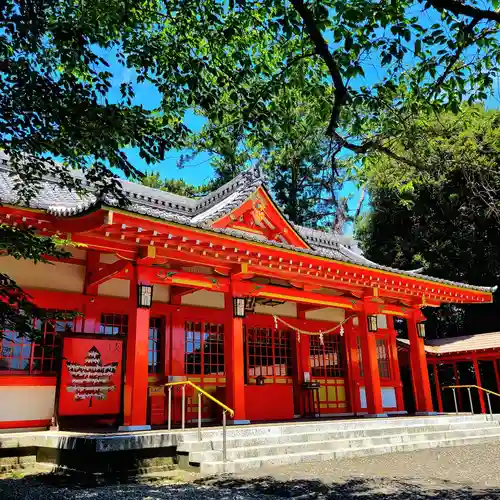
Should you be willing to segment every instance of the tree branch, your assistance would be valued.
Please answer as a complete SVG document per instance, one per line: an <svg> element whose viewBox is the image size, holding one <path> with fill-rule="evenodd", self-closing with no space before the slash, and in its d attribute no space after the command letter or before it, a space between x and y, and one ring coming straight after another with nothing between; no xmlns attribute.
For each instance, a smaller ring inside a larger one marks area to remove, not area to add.
<svg viewBox="0 0 500 500"><path fill-rule="evenodd" d="M354 217L354 220L357 220L360 215L362 209L366 194L366 183L362 185L360 196L358 201Z"/></svg>
<svg viewBox="0 0 500 500"><path fill-rule="evenodd" d="M316 53L324 60L332 77L335 88L334 96L335 98L330 121L327 131L327 135L331 135L334 132L338 125L341 107L349 101L349 92L343 81L342 75L339 67L336 61L328 47L328 45L316 23L313 14L305 4L303 0L291 0L292 4L304 22L305 26L314 45Z"/></svg>
<svg viewBox="0 0 500 500"><path fill-rule="evenodd" d="M463 15L478 20L491 20L500 23L500 12L482 9L469 5L464 4L459 0L427 0L427 4L432 6L440 11L446 10L451 12L456 15Z"/></svg>
<svg viewBox="0 0 500 500"><path fill-rule="evenodd" d="M465 49L469 46L471 42L475 41L476 39L471 39L471 36L475 27L480 21L479 19L474 19L465 27L464 32L464 43L458 46L457 50L455 54L448 64L443 73L436 82L434 90L434 96L439 91L442 85L450 73L453 67L460 58Z"/></svg>
<svg viewBox="0 0 500 500"><path fill-rule="evenodd" d="M383 153L395 160L416 168L421 168L420 164L404 157L396 153L376 140L369 140L359 145L350 142L336 132L333 132L333 137L338 144L347 149L359 154L365 154L371 151L378 151Z"/></svg>

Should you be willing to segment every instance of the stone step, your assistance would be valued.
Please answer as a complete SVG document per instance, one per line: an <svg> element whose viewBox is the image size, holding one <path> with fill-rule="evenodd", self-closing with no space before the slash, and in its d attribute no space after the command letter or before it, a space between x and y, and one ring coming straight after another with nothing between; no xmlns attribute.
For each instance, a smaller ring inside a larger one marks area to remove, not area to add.
<svg viewBox="0 0 500 500"><path fill-rule="evenodd" d="M227 448L227 460L231 461L262 456L268 456L290 454L301 452L364 448L383 445L397 445L411 442L448 440L469 437L471 433L475 436L482 436L495 435L500 432L500 428L485 427L472 430L468 429L440 431L434 432L423 431L419 433L402 433L395 435L367 437L359 437L354 435L346 439L324 440L279 444L272 444L256 446L250 446L243 448ZM195 463L222 461L222 450L196 451L189 454L190 462Z"/></svg>
<svg viewBox="0 0 500 500"><path fill-rule="evenodd" d="M305 442L321 440L327 441L335 439L343 439L351 437L360 437L383 436L397 435L403 431L406 433L420 433L424 431L429 432L466 429L475 429L480 425L489 428L498 429L498 422L474 421L460 421L455 423L438 424L430 425L421 425L364 428L349 430L324 430L311 432L304 429L300 432L283 434L274 436L249 436L227 439L227 448L234 448L272 444L281 444L288 443ZM208 440L203 436L204 440L185 441L179 444L177 448L178 452L184 452L222 450L222 432L219 432L217 438Z"/></svg>
<svg viewBox="0 0 500 500"><path fill-rule="evenodd" d="M478 444L486 442L500 441L500 431L495 434L463 437L450 439L432 440L426 440L397 444L384 444L365 447L328 450L307 451L303 452L245 458L224 462L220 461L202 462L200 466L200 472L205 475L223 473L236 473L251 470L256 470L264 466L274 466L304 462L316 462L346 458L350 458L362 456L377 455L396 452L407 452L435 448Z"/></svg>
<svg viewBox="0 0 500 500"><path fill-rule="evenodd" d="M455 424L462 422L483 422L488 420L486 415L456 414L425 417L411 417L368 419L336 420L301 422L291 422L284 424L276 424L241 426L228 426L227 431L227 437L230 438L275 436L289 434L295 434L303 432L316 432L352 430L358 431L364 429L405 427L415 425L434 425ZM209 441L213 439L220 439L222 427L214 427L202 429L203 440ZM177 443L192 442L197 440L197 430L187 430L176 435Z"/></svg>

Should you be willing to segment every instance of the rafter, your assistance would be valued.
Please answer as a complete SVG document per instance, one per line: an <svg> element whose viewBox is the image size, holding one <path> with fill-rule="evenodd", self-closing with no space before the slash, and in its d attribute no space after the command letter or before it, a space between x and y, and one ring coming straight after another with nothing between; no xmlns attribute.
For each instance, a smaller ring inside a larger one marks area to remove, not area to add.
<svg viewBox="0 0 500 500"><path fill-rule="evenodd" d="M200 229L129 215L117 210L106 226L93 229L82 234L79 230L80 217L71 219L74 242L86 243L90 248L115 253L121 258L129 259L144 258L144 254L140 255L140 248L156 247L156 259L149 259L150 263L165 262L165 259L217 268L227 274L233 272L235 267L245 263L249 265L248 272L260 276L272 276L287 280L334 289L345 290L361 297L364 290L378 287L380 297L419 302L425 296L430 303L480 303L491 302L491 293L426 280L415 276L409 276L332 260L291 250L245 240ZM0 213L7 217L6 209L12 210L10 222L44 225L47 234L51 234L52 228L45 220L47 216L37 211L30 211L0 207ZM140 227L147 237L138 241L126 239L122 241L120 232L108 231L109 227L120 228L124 226L127 230ZM103 220L106 210L97 211L99 220Z"/></svg>

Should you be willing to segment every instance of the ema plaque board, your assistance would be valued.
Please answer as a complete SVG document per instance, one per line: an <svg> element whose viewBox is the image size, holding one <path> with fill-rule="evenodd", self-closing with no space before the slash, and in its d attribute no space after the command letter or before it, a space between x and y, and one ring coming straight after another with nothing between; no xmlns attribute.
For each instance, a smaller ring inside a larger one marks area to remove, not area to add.
<svg viewBox="0 0 500 500"><path fill-rule="evenodd" d="M59 400L59 416L110 415L119 414L121 406L122 372L123 356L123 343L121 339L105 338L64 337L63 344L63 357L61 370Z"/></svg>

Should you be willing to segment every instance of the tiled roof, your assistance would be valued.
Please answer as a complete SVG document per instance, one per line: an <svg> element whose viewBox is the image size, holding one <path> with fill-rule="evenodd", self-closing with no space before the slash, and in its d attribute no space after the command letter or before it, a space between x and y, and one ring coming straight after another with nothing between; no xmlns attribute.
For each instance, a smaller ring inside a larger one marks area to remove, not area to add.
<svg viewBox="0 0 500 500"><path fill-rule="evenodd" d="M351 237L329 233L292 224L294 228L311 248L303 249L275 241L265 240L260 236L228 228L223 229L211 227L213 223L239 206L258 188L265 185L265 178L259 166L255 166L236 176L233 180L206 196L196 200L126 181L121 181L123 190L129 200L128 211L160 219L252 241L261 242L278 247L343 262L356 264L361 266L424 279L440 283L488 292L493 292L497 288L474 286L431 277L412 271L406 271L379 265L365 258L359 249L356 241ZM101 206L116 206L116 200L110 197L99 199L91 191L82 196L59 185L56 179L44 178L41 189L30 203L30 207L45 210L49 213L62 217L73 216ZM18 198L14 190L14 184L7 156L0 152L0 203L19 204Z"/></svg>
<svg viewBox="0 0 500 500"><path fill-rule="evenodd" d="M490 332L488 333L460 336L459 337L425 340L425 351L430 354L437 355L442 355L483 350L496 349L500 349L500 332ZM398 339L399 343L408 347L410 342L406 339Z"/></svg>

